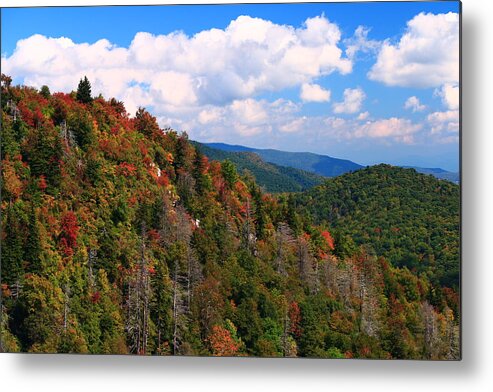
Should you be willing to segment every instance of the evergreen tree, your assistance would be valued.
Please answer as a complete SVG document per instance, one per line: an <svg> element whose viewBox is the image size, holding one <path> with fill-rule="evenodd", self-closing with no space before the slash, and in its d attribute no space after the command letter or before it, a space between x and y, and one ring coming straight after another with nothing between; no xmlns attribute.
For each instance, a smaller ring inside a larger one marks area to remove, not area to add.
<svg viewBox="0 0 493 392"><path fill-rule="evenodd" d="M79 84L78 85L76 97L79 102L84 103L88 103L92 101L91 90L91 85L86 75L84 78L80 80Z"/></svg>
<svg viewBox="0 0 493 392"><path fill-rule="evenodd" d="M25 261L29 263L29 270L38 273L42 272L39 258L41 251L40 236L39 232L38 221L34 204L32 204L30 213L29 217L28 230L28 236L26 240L26 244L24 256Z"/></svg>
<svg viewBox="0 0 493 392"><path fill-rule="evenodd" d="M47 99L48 98L52 95L51 94L49 87L45 85L43 85L40 90L40 94L45 98Z"/></svg>

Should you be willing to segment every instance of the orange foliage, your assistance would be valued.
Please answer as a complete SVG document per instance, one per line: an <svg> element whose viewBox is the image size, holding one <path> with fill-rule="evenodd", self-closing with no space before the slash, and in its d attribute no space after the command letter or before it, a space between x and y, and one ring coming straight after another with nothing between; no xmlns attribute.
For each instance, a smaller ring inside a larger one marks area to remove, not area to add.
<svg viewBox="0 0 493 392"><path fill-rule="evenodd" d="M169 184L169 179L165 172L161 172L161 174L157 179L158 186L159 185L165 187L167 187Z"/></svg>
<svg viewBox="0 0 493 392"><path fill-rule="evenodd" d="M60 242L63 250L66 256L70 256L73 254L73 250L77 245L77 239L79 228L76 215L72 211L68 211L62 218L61 227L62 230L61 235L61 240Z"/></svg>
<svg viewBox="0 0 493 392"><path fill-rule="evenodd" d="M294 301L290 304L288 313L290 321L290 332L296 336L299 337L301 336L302 332L300 325L301 321L301 311L297 302L295 301Z"/></svg>
<svg viewBox="0 0 493 392"><path fill-rule="evenodd" d="M328 246L330 250L334 250L334 240L329 231L322 231L321 235L323 236L326 241Z"/></svg>
<svg viewBox="0 0 493 392"><path fill-rule="evenodd" d="M44 175L41 175L38 181L38 186L41 191L43 191L47 188L47 184L46 179Z"/></svg>
<svg viewBox="0 0 493 392"><path fill-rule="evenodd" d="M240 348L240 344L235 341L232 337L230 331L218 325L214 325L211 333L208 338L208 341L211 347L214 356L232 356L236 354Z"/></svg>
<svg viewBox="0 0 493 392"><path fill-rule="evenodd" d="M23 189L23 184L16 173L13 163L5 159L2 163L3 181L3 185L5 190L16 200L21 194Z"/></svg>
<svg viewBox="0 0 493 392"><path fill-rule="evenodd" d="M123 162L118 165L117 169L117 173L126 177L135 176L137 170L135 166L135 165L125 162Z"/></svg>

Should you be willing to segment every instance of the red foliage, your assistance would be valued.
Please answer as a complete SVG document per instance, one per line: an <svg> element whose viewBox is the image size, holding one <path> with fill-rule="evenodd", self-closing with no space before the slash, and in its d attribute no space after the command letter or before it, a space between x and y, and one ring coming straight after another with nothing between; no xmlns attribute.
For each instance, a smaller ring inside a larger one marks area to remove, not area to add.
<svg viewBox="0 0 493 392"><path fill-rule="evenodd" d="M326 241L328 246L330 250L334 250L334 240L329 231L322 231L321 235L323 236Z"/></svg>
<svg viewBox="0 0 493 392"><path fill-rule="evenodd" d="M152 158L146 155L145 155L143 159L143 163L144 163L146 167L151 167L152 163L153 163Z"/></svg>
<svg viewBox="0 0 493 392"><path fill-rule="evenodd" d="M149 152L147 147L143 141L139 142L139 148L140 152L144 157L148 155Z"/></svg>
<svg viewBox="0 0 493 392"><path fill-rule="evenodd" d="M201 159L200 167L201 169L201 174L205 175L208 171L209 167L209 161L207 157L205 156L204 155Z"/></svg>
<svg viewBox="0 0 493 392"><path fill-rule="evenodd" d="M152 229L147 232L148 236L151 241L156 241L160 239L160 235L158 231L154 229Z"/></svg>
<svg viewBox="0 0 493 392"><path fill-rule="evenodd" d="M296 337L300 337L302 333L301 326L300 328L301 318L301 311L297 302L295 301L294 301L290 303L288 314L290 321L290 333L294 334Z"/></svg>
<svg viewBox="0 0 493 392"><path fill-rule="evenodd" d="M452 289L447 287L443 287L442 291L446 299L447 304L451 305L456 308L460 307L459 306L460 299L459 294Z"/></svg>
<svg viewBox="0 0 493 392"><path fill-rule="evenodd" d="M117 168L117 173L126 177L134 176L135 175L137 170L135 166L135 165L125 162L123 162L119 164Z"/></svg>
<svg viewBox="0 0 493 392"><path fill-rule="evenodd" d="M92 294L91 298L91 302L95 304L99 302L101 298L100 292L98 291L97 291L93 294Z"/></svg>
<svg viewBox="0 0 493 392"><path fill-rule="evenodd" d="M157 179L158 186L159 185L165 187L167 187L169 184L169 179L165 172L163 171L162 171L160 176Z"/></svg>
<svg viewBox="0 0 493 392"><path fill-rule="evenodd" d="M47 187L47 184L46 179L44 175L41 175L38 181L38 186L41 191L45 191Z"/></svg>
<svg viewBox="0 0 493 392"><path fill-rule="evenodd" d="M136 195L132 195L132 196L127 199L129 200L127 200L130 206L134 206L137 202L137 198Z"/></svg>
<svg viewBox="0 0 493 392"><path fill-rule="evenodd" d="M218 356L232 356L236 354L240 348L240 344L235 341L232 337L229 330L218 325L212 327L212 331L208 338L208 341L212 349L213 355Z"/></svg>
<svg viewBox="0 0 493 392"><path fill-rule="evenodd" d="M163 133L160 130L156 117L153 116L148 112L140 107L133 120L134 128L138 131L146 135L151 136L156 136Z"/></svg>
<svg viewBox="0 0 493 392"><path fill-rule="evenodd" d="M76 215L72 211L68 211L62 218L61 225L61 240L60 242L63 250L66 256L70 256L73 254L73 250L77 245L77 239L79 228Z"/></svg>
<svg viewBox="0 0 493 392"><path fill-rule="evenodd" d="M34 127L35 125L34 117L32 112L22 100L21 102L19 102L17 106L20 112L21 117L24 122L30 127Z"/></svg>

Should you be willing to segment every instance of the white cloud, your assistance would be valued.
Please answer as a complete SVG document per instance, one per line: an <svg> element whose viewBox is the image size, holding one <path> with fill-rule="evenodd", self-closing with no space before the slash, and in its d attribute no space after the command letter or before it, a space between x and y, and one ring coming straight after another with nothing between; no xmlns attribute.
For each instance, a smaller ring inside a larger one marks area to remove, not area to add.
<svg viewBox="0 0 493 392"><path fill-rule="evenodd" d="M193 107L187 111L182 111L178 117L173 115L157 117L160 125L164 127L169 126L173 128L187 131L191 137L211 141L233 141L239 137L246 138L271 134L274 131L283 132L297 132L301 127L295 128L296 122L301 105L288 100L281 99L271 102L264 99L258 100L248 98L241 100L235 100L231 103L223 106L207 105L200 107Z"/></svg>
<svg viewBox="0 0 493 392"><path fill-rule="evenodd" d="M300 98L305 102L326 102L330 101L331 94L330 90L326 90L317 84L304 83L301 87Z"/></svg>
<svg viewBox="0 0 493 392"><path fill-rule="evenodd" d="M372 40L368 39L368 35L371 29L360 25L355 31L353 37L348 39L344 40L346 46L346 50L345 52L348 58L354 59L357 55L359 51L366 54L372 54L376 52L381 46L382 42L376 40Z"/></svg>
<svg viewBox="0 0 493 392"><path fill-rule="evenodd" d="M448 109L453 110L457 110L459 107L459 88L458 84L448 83L444 85L439 89L435 90L436 95L442 98L442 102Z"/></svg>
<svg viewBox="0 0 493 392"><path fill-rule="evenodd" d="M262 103L250 98L245 100L236 100L229 106L230 110L236 119L240 121L245 124L258 124L265 123L268 119L268 115Z"/></svg>
<svg viewBox="0 0 493 392"><path fill-rule="evenodd" d="M370 79L382 82L391 86L416 87L437 87L447 83L458 83L459 75L459 18L458 13L450 13L443 14L420 13L408 22L406 31L397 44L393 44L389 39L384 42L378 54L377 61L368 74Z"/></svg>
<svg viewBox="0 0 493 392"><path fill-rule="evenodd" d="M412 110L412 112L418 112L422 111L426 109L426 106L421 104L419 100L416 96L410 96L406 101L403 108Z"/></svg>
<svg viewBox="0 0 493 392"><path fill-rule="evenodd" d="M305 117L298 117L293 120L279 126L279 130L282 132L287 133L292 133L299 132L305 129L306 121L307 123L307 118Z"/></svg>
<svg viewBox="0 0 493 392"><path fill-rule="evenodd" d="M459 110L450 110L443 112L436 112L432 113L427 116L427 120L430 126L432 134L453 133L459 133Z"/></svg>
<svg viewBox="0 0 493 392"><path fill-rule="evenodd" d="M357 127L353 135L358 138L365 137L381 139L384 138L390 138L396 141L408 144L414 143L414 135L422 129L422 125L413 123L407 119L393 117L388 119L382 119L374 121L369 121Z"/></svg>
<svg viewBox="0 0 493 392"><path fill-rule="evenodd" d="M414 123L408 119L396 117L372 120L362 120L357 118L351 119L346 119L338 117L326 117L318 125L314 119L309 125L309 128L313 130L318 129L320 130L319 140L334 139L339 141L359 139L364 140L366 139L385 144L397 143L402 144L415 144L423 140L423 132L424 127L422 123Z"/></svg>
<svg viewBox="0 0 493 392"><path fill-rule="evenodd" d="M348 88L343 91L344 98L343 102L338 102L333 104L333 109L335 113L354 113L358 112L361 108L363 100L367 97L363 90L359 88L353 89Z"/></svg>
<svg viewBox="0 0 493 392"><path fill-rule="evenodd" d="M357 116L357 120L358 120L362 121L367 119L369 117L369 113L370 112L366 111L361 113Z"/></svg>
<svg viewBox="0 0 493 392"><path fill-rule="evenodd" d="M70 91L76 87L80 78L86 74L91 81L94 93L123 99L128 89L137 84L147 86L140 93L152 101L157 114L164 114L165 105L177 107L229 104L234 101L253 97L262 93L279 91L309 83L314 79L335 72L346 74L352 71L352 60L345 58L339 46L341 35L338 26L322 16L307 19L302 27L298 28L248 16L240 16L223 29L204 30L192 36L179 32L159 36L143 32L137 33L128 48L116 47L105 38L92 44L75 42L68 38L50 38L38 34L19 41L13 54L8 57L2 57L2 71L36 88L46 83L55 91Z"/></svg>
<svg viewBox="0 0 493 392"><path fill-rule="evenodd" d="M212 108L201 110L199 114L198 115L198 120L200 124L204 124L213 123L219 121L224 114L224 110L223 108L219 108L215 107L217 108Z"/></svg>

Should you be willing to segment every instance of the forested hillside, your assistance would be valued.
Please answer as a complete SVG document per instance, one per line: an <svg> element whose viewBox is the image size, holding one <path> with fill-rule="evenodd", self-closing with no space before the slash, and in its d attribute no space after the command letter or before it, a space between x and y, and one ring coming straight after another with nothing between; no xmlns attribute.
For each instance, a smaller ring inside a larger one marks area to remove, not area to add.
<svg viewBox="0 0 493 392"><path fill-rule="evenodd" d="M207 146L225 151L234 152L253 152L260 156L264 161L281 166L294 168L326 177L334 177L349 172L361 169L363 166L349 160L335 158L324 155L321 155L308 152L290 152L271 149L259 149L235 145L230 145L222 143L208 143Z"/></svg>
<svg viewBox="0 0 493 392"><path fill-rule="evenodd" d="M419 274L427 274L431 280L440 285L450 287L457 290L459 286L459 239L460 207L459 186L447 181L439 180L431 176L417 173L414 169L405 169L384 164L363 169L354 173L327 180L324 184L298 196L297 201L303 214L311 217L319 224L323 222L335 229L342 242L348 239L351 246L369 244L377 255L386 257L394 266L407 268Z"/></svg>
<svg viewBox="0 0 493 392"><path fill-rule="evenodd" d="M376 251L375 229L387 230L380 212L402 203L396 197L379 201L374 195L379 172L359 171L360 184L371 198L375 222L368 218L364 226L352 224L346 234L355 240L342 242L332 231L332 219L350 215L352 204L334 209L332 200L346 192L363 197L349 186L333 187L338 194L327 196L333 185L324 185L298 200L292 195L264 194L251 176L240 176L233 162L211 161L191 145L186 134L160 129L154 117L144 109L129 117L122 102L113 99L91 98L89 81L81 81L77 93L50 93L48 86L41 89L11 85L11 79L2 75L2 132L1 339L3 351L83 353L125 353L147 355L194 355L345 358L405 358L456 359L460 357L458 291L435 283L434 270L415 271L392 262L393 253ZM441 210L425 220L432 234L428 246L444 246L443 253L456 252L447 235L458 235L456 224L448 221L449 211ZM453 191L444 184L422 179L421 188L434 191L445 209ZM398 171L382 174L391 185ZM319 213L314 201L319 196L324 203ZM414 215L415 203L401 213ZM414 196L426 203L430 197L419 193ZM405 181L416 182L416 176L406 174ZM417 229L398 226L402 233ZM307 200L306 212L299 204ZM426 211L436 208L432 203Z"/></svg>
<svg viewBox="0 0 493 392"><path fill-rule="evenodd" d="M243 173L246 171L252 174L258 184L264 191L272 193L287 192L299 192L310 188L323 182L325 178L315 174L291 167L281 166L264 161L256 152L232 152L213 148L205 144L193 142L194 146L210 159L221 161L229 160L235 165L239 173Z"/></svg>

